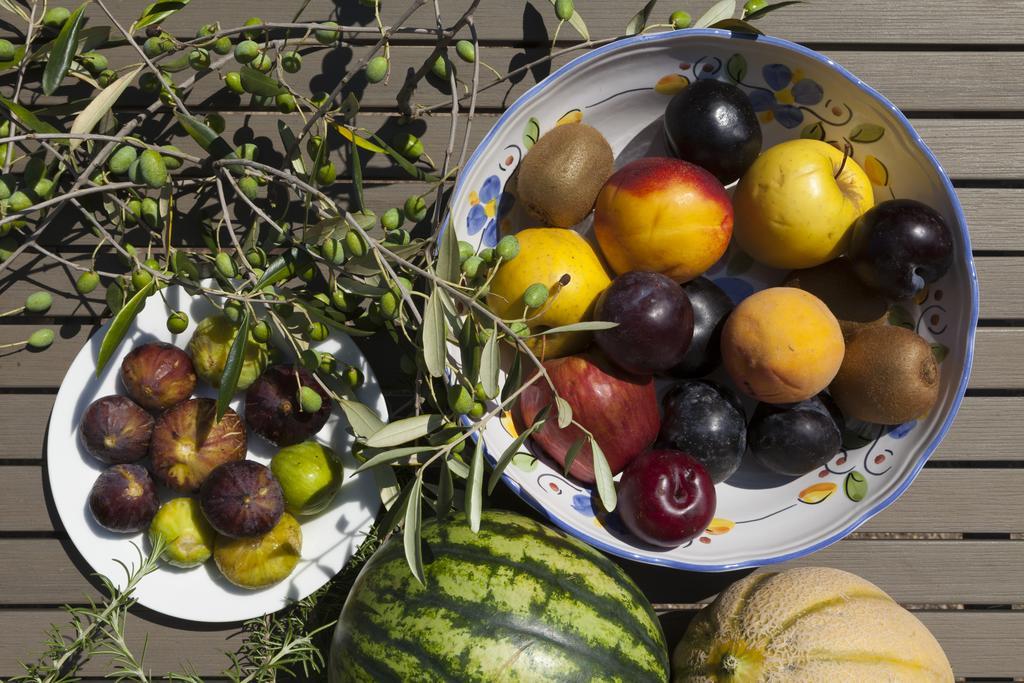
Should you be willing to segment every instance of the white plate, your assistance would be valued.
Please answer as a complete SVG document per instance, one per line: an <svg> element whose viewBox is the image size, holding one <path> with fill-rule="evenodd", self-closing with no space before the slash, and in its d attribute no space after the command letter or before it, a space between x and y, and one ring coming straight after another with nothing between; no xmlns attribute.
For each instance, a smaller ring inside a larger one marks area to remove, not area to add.
<svg viewBox="0 0 1024 683"><path fill-rule="evenodd" d="M256 591L239 588L226 581L211 560L199 567L185 570L164 565L141 581L134 595L142 606L170 616L200 622L234 622L276 611L313 592L339 572L363 541L380 507L379 489L371 472L353 475L356 464L350 453L352 438L346 431L347 422L336 405L327 423L315 437L342 457L345 468L344 484L329 508L314 517L300 517L303 540L301 560L290 576L278 584ZM151 341L169 342L184 349L198 322L216 310L202 297L193 298L178 286L163 291L170 308L187 312L191 323L184 333L175 336L166 329L167 307L159 296L151 296L99 378L95 374L99 346L110 324L106 322L77 355L61 384L50 420L46 458L51 494L62 523L75 547L94 570L121 587L127 578L118 563L138 564L138 555L131 542L149 551L145 534L115 534L96 525L86 504L91 485L105 466L87 453L78 438L78 424L86 408L95 399L115 393L125 394L118 377L122 360L134 346ZM358 347L347 335L332 330L332 335L314 348L334 354L338 361L359 367L366 379L357 393L358 399L376 411L383 420L387 418L386 404L375 376ZM277 449L250 430L247 457L267 465ZM200 380L194 395L216 398L216 391ZM230 405L243 416L244 391L239 393ZM180 495L159 486L161 501Z"/></svg>
<svg viewBox="0 0 1024 683"><path fill-rule="evenodd" d="M452 197L450 215L459 238L481 247L493 246L501 234L534 225L505 188L531 143L554 126L580 120L598 129L612 145L618 167L638 157L665 155L661 117L673 93L697 79L710 78L735 82L749 94L761 122L765 149L783 140L805 137L852 141L853 155L871 177L877 202L894 197L919 199L942 213L954 234L955 251L953 268L915 301L893 308L890 321L913 328L933 345L942 365L938 403L926 417L886 430L876 425L865 429L825 466L796 479L773 476L748 462L731 478L717 487L717 515L705 534L682 546L668 550L645 545L626 531L617 513L596 516L592 489L562 475L561 468L544 456L537 458L524 447L503 473L506 484L559 527L602 550L639 561L688 570L717 571L788 561L838 541L891 503L906 490L950 426L967 386L978 314L978 286L966 223L953 187L934 156L899 110L879 93L821 54L777 38L694 29L631 37L593 50L564 66L520 97L500 118L467 163ZM758 266L734 247L706 274L737 302L755 291L782 282L785 273ZM509 420L491 421L482 432L491 463L515 440L514 426ZM589 219L576 228L587 236Z"/></svg>

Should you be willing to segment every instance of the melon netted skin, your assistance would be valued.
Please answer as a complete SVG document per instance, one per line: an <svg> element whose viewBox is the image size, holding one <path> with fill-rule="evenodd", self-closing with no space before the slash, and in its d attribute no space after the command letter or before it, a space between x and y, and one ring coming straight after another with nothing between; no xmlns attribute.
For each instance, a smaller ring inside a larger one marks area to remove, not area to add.
<svg viewBox="0 0 1024 683"><path fill-rule="evenodd" d="M368 560L349 594L336 627L330 653L330 683L355 681L437 683L486 682L574 682L665 683L668 679L668 653L661 627L651 605L627 575L605 556L566 534L515 513L484 510L478 534L472 531L464 515L450 515L446 523L426 522L422 528L425 585L417 581L406 562L401 534L396 534Z"/></svg>
<svg viewBox="0 0 1024 683"><path fill-rule="evenodd" d="M929 629L875 585L851 573L829 568L810 567L749 576L731 586L696 616L672 655L673 683L770 683L824 681L831 683L861 683L872 681L895 683L953 682L953 675L947 657Z"/></svg>

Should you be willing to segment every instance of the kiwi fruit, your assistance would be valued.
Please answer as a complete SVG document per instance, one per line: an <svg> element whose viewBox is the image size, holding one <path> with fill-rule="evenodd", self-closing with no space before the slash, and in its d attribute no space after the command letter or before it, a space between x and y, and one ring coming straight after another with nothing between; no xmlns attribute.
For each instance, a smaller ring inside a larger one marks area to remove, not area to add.
<svg viewBox="0 0 1024 683"><path fill-rule="evenodd" d="M900 424L920 417L930 410L938 398L940 372L929 344L921 337L909 329L893 326L875 326L860 329L847 341L845 355L839 371L830 386L831 396L845 416L868 422L882 424Z"/></svg>
<svg viewBox="0 0 1024 683"><path fill-rule="evenodd" d="M885 325L889 307L888 302L876 292L866 287L856 275L850 262L845 259L836 259L811 268L792 271L785 280L784 286L800 288L814 295L823 301L839 322L844 338L848 338L864 327Z"/></svg>
<svg viewBox="0 0 1024 683"><path fill-rule="evenodd" d="M544 226L569 228L583 220L590 213L601 189L613 172L614 156L609 143L595 128L582 123L559 125L540 137L523 159L519 167L515 187L516 197L533 217L543 222Z"/></svg>

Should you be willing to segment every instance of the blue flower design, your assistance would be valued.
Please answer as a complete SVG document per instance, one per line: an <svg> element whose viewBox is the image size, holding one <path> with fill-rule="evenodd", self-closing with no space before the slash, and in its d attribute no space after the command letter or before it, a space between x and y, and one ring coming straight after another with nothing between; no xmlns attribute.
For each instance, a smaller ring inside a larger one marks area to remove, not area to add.
<svg viewBox="0 0 1024 683"><path fill-rule="evenodd" d="M573 509L585 516L592 517L594 513L590 494L589 493L578 493L574 495L571 500L571 505Z"/></svg>
<svg viewBox="0 0 1024 683"><path fill-rule="evenodd" d="M761 121L766 123L776 120L786 128L795 128L803 122L805 112L797 105L810 106L818 104L823 98L823 89L816 81L805 77L799 69L794 71L785 65L776 63L765 65L762 70L764 80L770 90L756 89L749 93L750 100L755 111L759 112Z"/></svg>
<svg viewBox="0 0 1024 683"><path fill-rule="evenodd" d="M917 424L917 420L914 420L895 426L887 435L896 439L901 439L911 432Z"/></svg>
<svg viewBox="0 0 1024 683"><path fill-rule="evenodd" d="M502 193L501 182L497 175L491 175L485 179L478 192L472 190L469 195L469 201L471 205L467 218L468 235L472 236L483 231L481 241L482 247L493 247L497 243L498 233L498 226L499 198L504 205L506 193Z"/></svg>

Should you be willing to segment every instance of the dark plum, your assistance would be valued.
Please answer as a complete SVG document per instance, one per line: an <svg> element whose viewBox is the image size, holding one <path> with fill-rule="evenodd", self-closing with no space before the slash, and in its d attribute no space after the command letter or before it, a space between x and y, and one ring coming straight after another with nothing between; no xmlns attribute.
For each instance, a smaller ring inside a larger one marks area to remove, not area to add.
<svg viewBox="0 0 1024 683"><path fill-rule="evenodd" d="M258 434L277 446L287 446L301 443L315 434L325 425L331 411L331 402L327 393L307 370L283 364L270 367L246 390L245 417L249 427ZM309 387L321 397L321 407L314 411L303 411L299 398L300 382L302 387Z"/></svg>
<svg viewBox="0 0 1024 683"><path fill-rule="evenodd" d="M675 95L668 104L664 117L665 131L669 146L676 157L705 168L726 185L740 178L760 153L762 142L762 132L756 114L747 95L735 85L712 79L702 79L691 84Z"/></svg>
<svg viewBox="0 0 1024 683"><path fill-rule="evenodd" d="M702 464L715 484L725 481L739 466L746 448L746 414L738 398L730 389L711 381L693 380L674 385L663 397L663 417L657 445L685 452Z"/></svg>
<svg viewBox="0 0 1024 683"><path fill-rule="evenodd" d="M693 315L693 333L690 345L681 362L669 370L673 375L686 378L699 377L710 373L721 364L720 340L725 321L735 307L731 298L708 278L699 277L682 285L683 290L689 298Z"/></svg>
<svg viewBox="0 0 1024 683"><path fill-rule="evenodd" d="M279 521L284 511L284 498L282 489L269 468L250 459L223 464L211 472L203 484L200 494L200 506L211 526L219 533L233 538L258 536L269 532Z"/></svg>
<svg viewBox="0 0 1024 683"><path fill-rule="evenodd" d="M645 542L662 547L675 547L697 536L705 530L712 519L716 508L716 495L714 485L702 465L685 453L673 450L655 449L641 454L626 467L618 485L618 511L625 526L635 535Z"/></svg>
<svg viewBox="0 0 1024 683"><path fill-rule="evenodd" d="M803 475L825 465L840 450L845 422L842 414L828 395L821 394L815 397L793 404L774 405L761 403L757 406L748 428L748 443L752 455L766 467L778 473L789 476Z"/></svg>
<svg viewBox="0 0 1024 683"><path fill-rule="evenodd" d="M103 471L95 481L89 494L88 503L91 513L98 524L107 530L125 533L134 533L147 528L159 508L155 485L149 473L144 467L134 464L117 464Z"/></svg>
<svg viewBox="0 0 1024 683"><path fill-rule="evenodd" d="M596 302L594 319L618 323L617 327L596 332L594 336L596 343L606 356L622 369L635 374L651 374L667 370L680 362L689 347L693 331L693 312L687 295L673 280L659 273L633 271L617 276Z"/></svg>
<svg viewBox="0 0 1024 683"><path fill-rule="evenodd" d="M192 361L186 352L171 344L155 342L141 345L128 353L121 365L120 376L123 384L129 396L144 408L155 411L164 410L188 399L195 388L197 380Z"/></svg>
<svg viewBox="0 0 1024 683"><path fill-rule="evenodd" d="M134 402L124 396L110 395L96 400L87 407L80 423L79 430L82 441L89 453L104 463L115 464L131 462L141 459L148 451L154 427L154 418Z"/></svg>
<svg viewBox="0 0 1024 683"><path fill-rule="evenodd" d="M951 266L953 257L953 239L949 228L942 217L932 208L918 201L909 199L895 199L880 203L861 216L854 224L848 255L858 277L869 287L894 300L908 299L925 286L943 276Z"/></svg>

